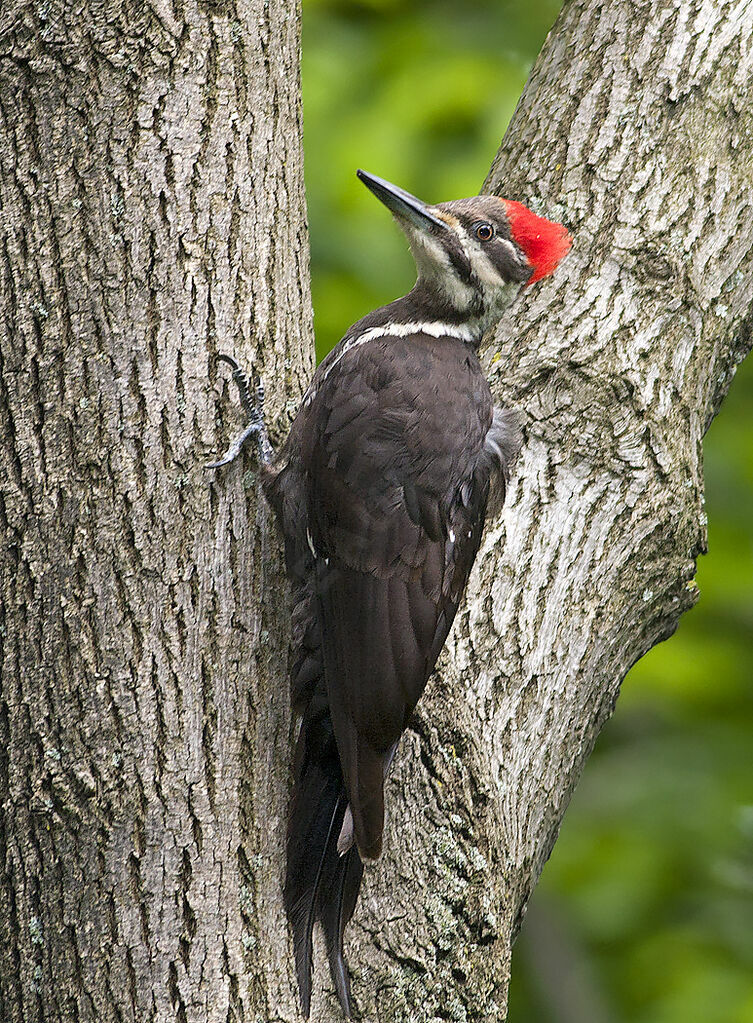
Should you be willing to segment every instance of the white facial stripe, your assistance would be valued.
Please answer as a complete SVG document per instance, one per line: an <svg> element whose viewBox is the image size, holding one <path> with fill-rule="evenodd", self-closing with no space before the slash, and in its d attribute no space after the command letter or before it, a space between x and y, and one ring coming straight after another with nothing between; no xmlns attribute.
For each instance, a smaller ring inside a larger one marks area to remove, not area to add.
<svg viewBox="0 0 753 1023"><path fill-rule="evenodd" d="M410 229L406 229L420 280L438 285L453 307L459 311L467 310L474 299L474 290L471 285L461 280L451 263L445 249L437 239L423 232Z"/></svg>
<svg viewBox="0 0 753 1023"><path fill-rule="evenodd" d="M494 290L507 283L493 264L481 243L474 238L468 236L461 232L458 236L461 245L474 273L482 285L487 285L486 291L490 288ZM508 248L513 259L517 259L514 246L509 240L497 237L497 242Z"/></svg>
<svg viewBox="0 0 753 1023"><path fill-rule="evenodd" d="M442 293L455 309L461 312L469 310L476 296L476 287L462 279L452 264L444 247L439 240L424 232L404 225L416 263L419 279L433 286ZM485 315L480 323L483 332L509 303L519 290L519 285L508 283L494 265L480 242L466 234L455 219L442 216L448 223L449 229L455 233L477 281L481 288ZM510 240L498 238L497 243L507 247L513 262L517 259L515 248Z"/></svg>
<svg viewBox="0 0 753 1023"><path fill-rule="evenodd" d="M496 268L483 248L481 243L461 232L458 236L463 250L482 289L485 313L479 322L483 333L498 319L500 314L513 300L520 290L520 283L506 281ZM516 258L515 248L510 240L498 238L498 242L508 247L512 256Z"/></svg>
<svg viewBox="0 0 753 1023"><path fill-rule="evenodd" d="M477 270L482 281L489 284L494 287L507 283L492 263L487 252L477 244L479 258L478 262L474 261L474 269L477 264L482 273ZM513 261L516 261L516 254L513 246L511 242L505 239L497 239L497 242L508 248Z"/></svg>
<svg viewBox="0 0 753 1023"><path fill-rule="evenodd" d="M383 337L403 337L421 333L434 337L453 337L468 343L478 341L479 333L472 323L452 324L437 322L410 322L401 324L391 323L371 328L360 334L346 340L337 356L326 369L316 388L309 388L304 398L304 406L310 405L316 395L318 388L328 377L342 358L350 351L372 340Z"/></svg>

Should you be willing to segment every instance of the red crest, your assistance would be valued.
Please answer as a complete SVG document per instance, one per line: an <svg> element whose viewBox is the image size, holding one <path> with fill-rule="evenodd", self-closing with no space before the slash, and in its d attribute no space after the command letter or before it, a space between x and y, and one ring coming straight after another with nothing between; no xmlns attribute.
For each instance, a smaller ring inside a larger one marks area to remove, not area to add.
<svg viewBox="0 0 753 1023"><path fill-rule="evenodd" d="M523 204L513 200L502 199L510 226L512 238L523 251L533 269L533 273L527 283L529 285L552 273L571 247L572 239L564 225L540 217Z"/></svg>

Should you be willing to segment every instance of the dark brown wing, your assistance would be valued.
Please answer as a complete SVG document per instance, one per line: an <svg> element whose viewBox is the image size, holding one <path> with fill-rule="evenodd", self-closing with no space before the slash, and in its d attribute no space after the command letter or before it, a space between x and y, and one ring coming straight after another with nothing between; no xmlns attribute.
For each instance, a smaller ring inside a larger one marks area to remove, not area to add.
<svg viewBox="0 0 753 1023"><path fill-rule="evenodd" d="M347 353L319 385L309 419L308 443L302 464L309 478L308 530L314 561L315 589L328 703L360 851L372 859L380 854L383 823L383 778L386 764L424 688L451 625L480 542L489 484L489 463L483 456L484 440L492 419L492 398L474 352L458 340L421 336L375 339Z"/></svg>

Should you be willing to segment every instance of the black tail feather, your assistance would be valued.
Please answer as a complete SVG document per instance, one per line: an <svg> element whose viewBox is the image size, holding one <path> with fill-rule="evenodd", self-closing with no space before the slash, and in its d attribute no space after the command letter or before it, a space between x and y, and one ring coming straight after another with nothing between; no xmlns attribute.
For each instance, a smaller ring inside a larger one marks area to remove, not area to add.
<svg viewBox="0 0 753 1023"><path fill-rule="evenodd" d="M350 1019L352 1014L350 996L350 979L343 957L343 933L354 912L363 874L363 864L354 844L343 856L337 855L335 835L335 854L337 858L332 876L322 879L317 916L321 923L324 933L332 978L345 1016ZM328 866L333 864L332 858L328 858Z"/></svg>
<svg viewBox="0 0 753 1023"><path fill-rule="evenodd" d="M309 1018L312 986L312 932L315 921L319 921L324 931L333 980L344 1012L349 1018L351 1013L349 976L343 960L342 945L343 932L355 908L364 867L354 845L342 858L337 851L337 841L347 803L339 760L328 714L319 715L305 714L298 742L296 761L296 779L291 806L287 840L287 870L284 894L285 907L293 933L297 975L303 1014Z"/></svg>

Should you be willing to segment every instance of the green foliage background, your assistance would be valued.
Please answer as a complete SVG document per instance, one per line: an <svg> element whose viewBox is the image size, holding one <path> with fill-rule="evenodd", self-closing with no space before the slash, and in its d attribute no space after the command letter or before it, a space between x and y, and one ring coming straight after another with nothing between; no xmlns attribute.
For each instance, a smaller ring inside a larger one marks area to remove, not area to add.
<svg viewBox="0 0 753 1023"><path fill-rule="evenodd" d="M615 715L601 737L567 813L560 838L535 895L514 957L510 1023L753 1023L753 361L742 368L705 445L710 554L699 562L700 605L683 620L676 636L645 657L628 676ZM306 167L311 234L314 302L319 355L325 354L353 320L411 287L414 269L402 239L387 213L354 178L359 165L434 201L476 193L484 179L534 59L560 7L554 0L464 0L406 4L396 0L304 0L303 70Z"/></svg>

